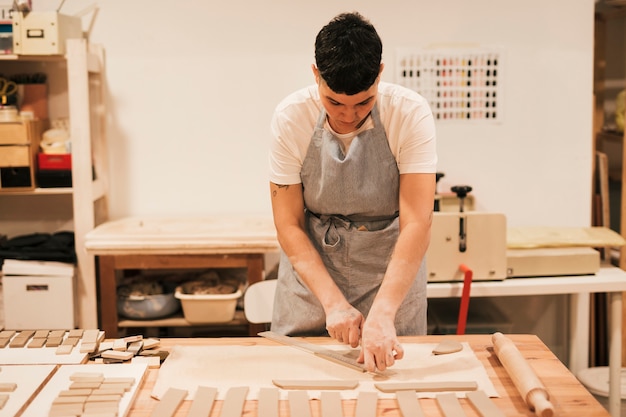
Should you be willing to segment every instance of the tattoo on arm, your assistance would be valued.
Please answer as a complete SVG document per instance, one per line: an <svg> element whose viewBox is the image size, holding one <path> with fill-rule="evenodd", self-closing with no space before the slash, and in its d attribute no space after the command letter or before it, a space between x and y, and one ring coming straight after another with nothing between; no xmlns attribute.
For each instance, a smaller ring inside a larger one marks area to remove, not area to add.
<svg viewBox="0 0 626 417"><path fill-rule="evenodd" d="M275 184L278 189L283 188L288 189L289 187L289 185L279 184ZM278 190L276 189L275 188L272 192L272 196L275 197L277 194Z"/></svg>

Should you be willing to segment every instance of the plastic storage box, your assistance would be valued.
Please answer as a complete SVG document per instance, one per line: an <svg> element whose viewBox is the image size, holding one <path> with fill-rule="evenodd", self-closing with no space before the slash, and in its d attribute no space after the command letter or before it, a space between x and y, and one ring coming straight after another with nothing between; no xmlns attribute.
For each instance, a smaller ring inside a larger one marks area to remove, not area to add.
<svg viewBox="0 0 626 417"><path fill-rule="evenodd" d="M183 294L181 287L177 287L175 295L181 302L184 317L190 324L213 324L229 322L233 320L238 300L242 295L241 289L229 294Z"/></svg>

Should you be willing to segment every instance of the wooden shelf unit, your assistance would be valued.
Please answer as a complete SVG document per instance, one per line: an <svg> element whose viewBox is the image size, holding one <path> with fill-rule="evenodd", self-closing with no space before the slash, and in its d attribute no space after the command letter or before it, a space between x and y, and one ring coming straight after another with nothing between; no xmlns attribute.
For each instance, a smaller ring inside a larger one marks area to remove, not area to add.
<svg viewBox="0 0 626 417"><path fill-rule="evenodd" d="M35 196L41 199L37 204L45 205L46 196L70 195L72 200L72 213L68 214L72 219L77 259L77 271L75 295L77 306L76 318L77 326L81 328L96 328L98 323L95 263L94 256L84 250L85 235L97 225L108 218L108 166L105 127L105 73L104 50L100 45L90 44L86 39L68 39L65 55L49 56L0 55L0 72L9 67L17 68L21 71L39 71L48 63L64 65L66 70L66 76L47 81L50 86L57 81L67 82L67 90L62 92L67 95L67 113L70 124L70 135L72 147L72 188L36 188L32 190L3 190L0 196ZM11 207L7 205L2 210L10 216ZM92 176L95 169L96 179Z"/></svg>

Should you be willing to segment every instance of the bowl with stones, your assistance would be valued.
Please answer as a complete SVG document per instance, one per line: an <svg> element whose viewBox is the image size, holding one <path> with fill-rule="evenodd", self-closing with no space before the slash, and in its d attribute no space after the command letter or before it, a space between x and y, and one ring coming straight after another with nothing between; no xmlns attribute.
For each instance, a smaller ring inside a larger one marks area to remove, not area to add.
<svg viewBox="0 0 626 417"><path fill-rule="evenodd" d="M141 320L158 319L173 315L181 310L181 303L175 296L172 286L155 281L139 281L120 286L117 291L118 296L117 301L117 306L118 314L127 318Z"/></svg>

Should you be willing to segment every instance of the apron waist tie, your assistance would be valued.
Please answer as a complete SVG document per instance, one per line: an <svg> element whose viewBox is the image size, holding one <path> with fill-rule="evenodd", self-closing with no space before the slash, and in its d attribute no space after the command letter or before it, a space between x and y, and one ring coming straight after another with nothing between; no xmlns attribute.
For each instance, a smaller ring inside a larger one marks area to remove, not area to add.
<svg viewBox="0 0 626 417"><path fill-rule="evenodd" d="M397 212L392 216L372 218L372 219L364 221L354 221L347 217L342 215L329 215L323 214L321 215L307 210L308 213L320 220L322 226L326 226L326 230L324 234L324 242L329 245L333 246L339 243L340 239L340 236L337 232L337 228L341 227L347 230L354 228L360 231L372 231L384 229L386 227L399 216Z"/></svg>

